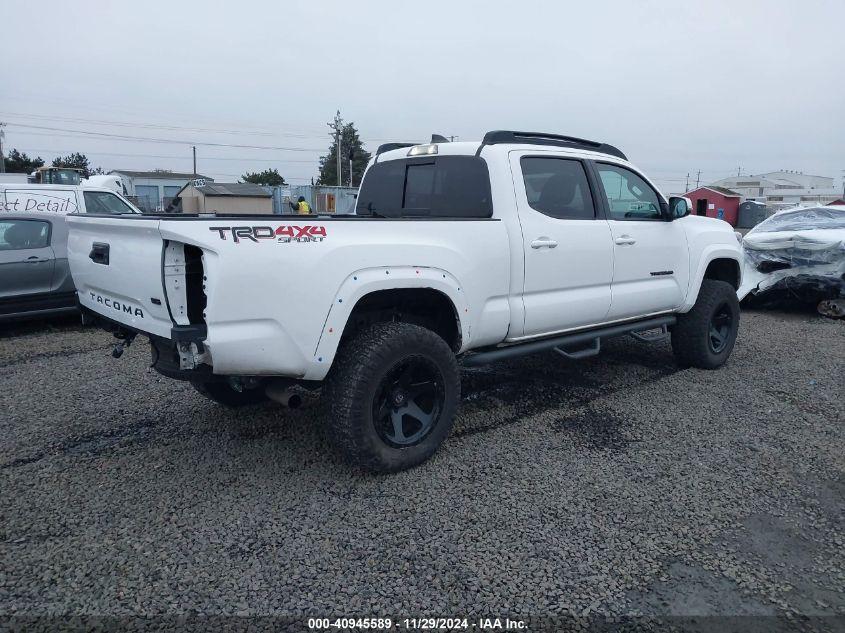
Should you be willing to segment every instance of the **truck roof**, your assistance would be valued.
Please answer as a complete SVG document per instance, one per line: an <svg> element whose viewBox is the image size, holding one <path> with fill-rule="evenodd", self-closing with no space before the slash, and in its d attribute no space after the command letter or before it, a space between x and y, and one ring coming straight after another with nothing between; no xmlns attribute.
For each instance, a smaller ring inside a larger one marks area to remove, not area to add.
<svg viewBox="0 0 845 633"><path fill-rule="evenodd" d="M433 136L432 143L425 144L403 143L386 143L377 149L375 161L394 160L415 155L423 156L428 154L449 155L479 155L488 146L502 145L507 146L508 150L517 149L529 150L539 146L564 151L573 155L594 158L598 155L618 161L628 162L627 157L617 148L608 144L580 138L550 133L497 130L486 133L482 141L437 142ZM434 151L427 151L432 146Z"/></svg>
<svg viewBox="0 0 845 633"><path fill-rule="evenodd" d="M19 190L23 189L37 191L63 190L86 191L101 191L117 193L114 189L100 186L92 186L80 184L48 184L21 182L0 182L0 190L12 189L13 190Z"/></svg>

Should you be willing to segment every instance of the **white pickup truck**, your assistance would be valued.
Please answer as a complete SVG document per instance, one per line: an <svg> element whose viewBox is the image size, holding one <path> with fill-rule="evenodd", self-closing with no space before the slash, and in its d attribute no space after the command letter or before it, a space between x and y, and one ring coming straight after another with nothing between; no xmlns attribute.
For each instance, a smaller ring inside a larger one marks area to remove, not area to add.
<svg viewBox="0 0 845 633"><path fill-rule="evenodd" d="M352 462L371 470L392 471L411 467L429 458L450 432L460 393L459 363L474 365L553 348L570 359L598 354L602 338L649 331L669 334L679 364L711 369L721 366L731 353L738 329L741 250L731 226L720 220L691 216L686 198L665 198L614 146L553 134L493 131L480 142L390 144L380 147L365 173L354 216L227 216L215 215L70 217L69 259L81 306L121 338L115 354L138 333L150 337L154 367L164 375L189 381L206 397L229 406L290 397L282 393L291 385L321 386L329 437Z"/></svg>

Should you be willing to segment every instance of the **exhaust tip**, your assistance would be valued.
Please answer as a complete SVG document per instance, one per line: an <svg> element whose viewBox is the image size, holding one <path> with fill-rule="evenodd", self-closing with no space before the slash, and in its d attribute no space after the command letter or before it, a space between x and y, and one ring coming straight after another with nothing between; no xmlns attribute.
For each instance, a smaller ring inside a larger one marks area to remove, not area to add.
<svg viewBox="0 0 845 633"><path fill-rule="evenodd" d="M291 388L289 381L279 379L271 381L266 387L265 392L269 399L291 409L297 409L303 404L303 400L302 396Z"/></svg>

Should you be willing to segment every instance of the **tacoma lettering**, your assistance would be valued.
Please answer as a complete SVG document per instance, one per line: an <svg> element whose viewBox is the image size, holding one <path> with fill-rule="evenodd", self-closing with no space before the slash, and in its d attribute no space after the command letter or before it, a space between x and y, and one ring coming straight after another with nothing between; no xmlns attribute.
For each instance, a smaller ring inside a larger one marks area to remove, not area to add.
<svg viewBox="0 0 845 633"><path fill-rule="evenodd" d="M127 304L123 304L115 300L110 299L94 293L95 292L90 292L92 300L107 307L111 308L119 312L123 312L127 314L141 318L144 318L143 311L139 308L131 306Z"/></svg>

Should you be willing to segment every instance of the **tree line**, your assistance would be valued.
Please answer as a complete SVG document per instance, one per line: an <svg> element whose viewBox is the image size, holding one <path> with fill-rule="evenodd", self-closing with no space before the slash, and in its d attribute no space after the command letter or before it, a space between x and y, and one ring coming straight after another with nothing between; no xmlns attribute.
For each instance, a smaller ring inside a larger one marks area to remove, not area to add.
<svg viewBox="0 0 845 633"><path fill-rule="evenodd" d="M44 166L46 162L40 157L31 157L17 149L13 149L4 158L5 172L10 173L30 173ZM87 157L81 153L76 152L65 156L60 156L53 159L51 166L63 168L76 168L81 169L85 178L92 175L105 173L102 167L92 168Z"/></svg>

